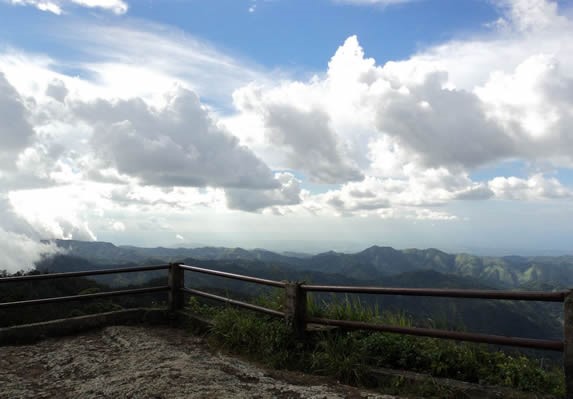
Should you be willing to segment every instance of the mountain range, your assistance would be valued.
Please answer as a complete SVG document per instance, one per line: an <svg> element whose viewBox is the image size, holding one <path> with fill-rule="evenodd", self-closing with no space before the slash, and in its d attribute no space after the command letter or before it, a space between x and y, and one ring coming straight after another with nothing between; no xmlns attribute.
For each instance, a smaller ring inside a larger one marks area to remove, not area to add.
<svg viewBox="0 0 573 399"><path fill-rule="evenodd" d="M523 257L519 256L487 257L464 254L451 254L435 249L413 249L399 250L389 247L373 246L362 251L350 254L331 251L315 255L278 253L265 250L217 247L185 248L143 248L131 246L117 246L111 243L56 240L55 244L63 250L60 254L43 260L35 266L41 272L61 272L175 262L241 274L277 280L304 281L310 283L336 285L367 285L393 287L432 288L555 290L573 286L573 256L545 257ZM352 296L364 305L377 307L383 311L402 312L414 318L419 325L466 329L470 331L537 338L562 338L561 304L540 302L432 298L370 295ZM228 279L196 273L185 273L187 286L244 299L269 295L272 291L265 287ZM166 284L166 272L130 273L93 277L99 283L113 287L146 284L151 278ZM315 294L314 299L317 303L345 300L345 295Z"/></svg>
<svg viewBox="0 0 573 399"><path fill-rule="evenodd" d="M191 248L144 248L132 246L117 246L111 243L67 240L55 240L56 245L68 255L85 259L95 264L140 264L158 262L175 262L184 259L230 261L234 260L257 261L281 267L332 274L338 274L359 280L366 280L416 271L433 271L445 274L472 278L497 288L548 289L561 289L573 286L573 256L539 257L505 256L501 257L478 256L469 254L451 254L435 249L411 249L399 250L389 247L372 246L360 252L350 254L331 251L315 255L293 254L282 254L260 249L247 250L240 248L211 247Z"/></svg>

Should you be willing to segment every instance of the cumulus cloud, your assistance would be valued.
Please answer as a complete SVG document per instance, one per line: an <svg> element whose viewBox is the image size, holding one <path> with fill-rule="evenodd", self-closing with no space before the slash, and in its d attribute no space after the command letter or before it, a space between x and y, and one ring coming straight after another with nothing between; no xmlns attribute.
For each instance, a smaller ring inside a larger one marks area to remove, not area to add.
<svg viewBox="0 0 573 399"><path fill-rule="evenodd" d="M556 178L552 177L548 178L542 174L536 174L526 179L515 177L496 177L488 182L489 189L494 193L496 197L503 199L517 200L561 199L573 197L573 190L562 185Z"/></svg>
<svg viewBox="0 0 573 399"><path fill-rule="evenodd" d="M34 233L29 235L35 238L50 239L54 238L83 240L90 241L96 239L96 235L92 232L90 227L83 215L90 207L92 212L98 212L97 197L91 198L91 192L84 189L80 186L67 186L56 186L43 189L21 190L10 192L8 196L9 202L14 214L33 228ZM41 195L42 201L40 205L38 199Z"/></svg>
<svg viewBox="0 0 573 399"><path fill-rule="evenodd" d="M49 83L46 89L46 95L60 102L64 102L65 98L68 94L68 90L64 82L56 79Z"/></svg>
<svg viewBox="0 0 573 399"><path fill-rule="evenodd" d="M342 183L341 187L329 190L326 194L305 194L302 207L317 212L328 210L342 214L360 214L377 208L380 212L403 207L444 205L455 200L483 200L497 198L563 198L569 190L556 179L536 176L525 179L502 177L489 181L472 181L472 172L510 160L530 165L542 164L546 168L570 168L573 163L572 141L573 111L573 44L564 38L573 35L573 23L561 14L556 2L540 0L494 1L503 16L490 25L491 32L426 48L406 59L378 65L375 60L366 56L356 37L350 37L340 46L328 64L326 71L305 81L281 81L274 84L250 85L234 93L234 104L243 116L232 120L230 126L253 126L260 134L242 135L244 142L252 143L267 162L303 171L316 181ZM321 163L341 179L317 177ZM340 171L340 165L345 165L365 177L364 182ZM315 159L315 165L304 165L304 160ZM295 147L300 158L292 157Z"/></svg>
<svg viewBox="0 0 573 399"><path fill-rule="evenodd" d="M519 31L537 31L555 27L556 24L560 25L568 22L566 18L559 15L557 2L544 0L497 0L494 2L506 15L496 22L498 26L505 27L509 25L513 28Z"/></svg>
<svg viewBox="0 0 573 399"><path fill-rule="evenodd" d="M527 200L570 198L571 189L550 174L554 169L573 166L573 60L572 23L559 13L557 3L538 0L495 1L503 13L486 35L476 35L426 48L406 59L382 64L367 56L354 35L340 45L323 71L303 81L276 73L270 74L197 39L157 25L107 25L65 26L57 31L69 47L89 56L89 61L74 62L0 53L0 120L9 121L0 127L0 194L9 199L10 217L0 214L0 225L7 237L49 238L60 237L93 239L98 231L128 232L152 226L177 233L167 216L210 210L221 215L236 210L261 213L335 215L395 219L458 220L447 206L455 201L504 199ZM538 170L537 163L544 164L544 173L518 179L495 169L495 176L479 179L473 173L508 160ZM117 13L112 6L120 1L77 1L75 5L100 6ZM19 3L70 6L72 1L23 1ZM126 212L132 215L149 214L149 220L133 222L122 215ZM72 67L81 72L78 78L58 72Z"/></svg>
<svg viewBox="0 0 573 399"><path fill-rule="evenodd" d="M14 159L17 154L29 144L34 135L34 131L28 120L28 112L22 99L10 83L6 79L3 73L0 70L0 119L2 122L0 126L0 166L7 167Z"/></svg>
<svg viewBox="0 0 573 399"><path fill-rule="evenodd" d="M516 151L519 156L532 159L548 159L559 165L564 158L570 165L573 161L573 156L570 150L573 145L573 135L571 129L573 122L573 77L566 68L567 63L555 55L538 54L527 58L510 73L496 72L484 86L477 88L476 92L487 107L486 112L503 126L506 134L511 136L519 145Z"/></svg>
<svg viewBox="0 0 573 399"><path fill-rule="evenodd" d="M430 166L458 166L469 168L500 159L503 159L513 153L513 144L497 123L488 119L485 114L483 105L475 94L462 90L450 89L446 87L447 75L440 73L434 73L426 76L422 84L413 84L400 86L381 95L377 107L377 126L380 131L396 137L402 143L422 156L424 163Z"/></svg>
<svg viewBox="0 0 573 399"><path fill-rule="evenodd" d="M35 227L19 216L15 211L9 199L0 191L0 250L3 256L0 269L12 273L22 270L28 270L33 268L34 263L42 259L42 257L52 255L58 252L54 245L42 243L40 241L41 236Z"/></svg>
<svg viewBox="0 0 573 399"><path fill-rule="evenodd" d="M278 104L266 105L264 117L267 130L267 137L272 144L279 146L284 150L288 151L287 156L288 166L296 170L301 170L306 173L311 180L322 183L337 183L363 179L362 173L347 155L344 146L332 130L328 114L319 109L307 111L300 110L290 105Z"/></svg>
<svg viewBox="0 0 573 399"><path fill-rule="evenodd" d="M44 257L53 255L59 252L56 246L51 244L42 243L32 239L25 235L12 232L6 231L0 227L0 250L3 255L2 263L0 269L12 273L20 271L26 271L34 268L35 263L39 261Z"/></svg>
<svg viewBox="0 0 573 399"><path fill-rule="evenodd" d="M227 201L228 208L253 212L265 208L273 206L285 206L297 204L301 202L301 195L300 181L294 177L291 173L276 173L276 179L280 184L279 188L268 190L253 190L237 188L233 188L225 190Z"/></svg>
<svg viewBox="0 0 573 399"><path fill-rule="evenodd" d="M64 8L70 5L74 5L89 8L99 8L119 15L127 12L128 6L126 2L121 0L7 0L9 4L16 5L28 5L33 6L42 11L49 12L59 15L64 14Z"/></svg>
<svg viewBox="0 0 573 399"><path fill-rule="evenodd" d="M72 106L76 115L87 121L94 129L92 140L93 151L106 166L114 167L121 173L140 178L143 183L164 186L208 186L269 189L277 186L270 169L247 148L240 145L236 138L217 127L194 93L186 89L179 87L167 95L165 108L153 108L140 99L112 101L101 100L89 103L76 103Z"/></svg>

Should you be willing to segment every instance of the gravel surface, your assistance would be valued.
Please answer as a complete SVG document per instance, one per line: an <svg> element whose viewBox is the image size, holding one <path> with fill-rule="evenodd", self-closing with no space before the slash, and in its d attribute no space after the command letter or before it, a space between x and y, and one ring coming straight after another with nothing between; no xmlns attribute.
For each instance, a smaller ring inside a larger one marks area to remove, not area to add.
<svg viewBox="0 0 573 399"><path fill-rule="evenodd" d="M184 398L364 398L392 399L397 397L377 394L334 383L330 380L301 373L270 371L239 359L210 351L202 338L188 335L183 330L161 327L116 326L76 336L45 340L33 345L0 347L0 399L32 398L36 399L95 398L153 398L157 399Z"/></svg>

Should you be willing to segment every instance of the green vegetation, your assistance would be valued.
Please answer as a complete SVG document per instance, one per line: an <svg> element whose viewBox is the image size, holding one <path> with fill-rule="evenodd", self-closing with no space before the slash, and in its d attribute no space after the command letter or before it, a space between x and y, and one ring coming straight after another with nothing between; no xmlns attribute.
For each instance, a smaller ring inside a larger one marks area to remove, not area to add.
<svg viewBox="0 0 573 399"><path fill-rule="evenodd" d="M246 250L238 248L153 248L117 247L110 243L62 241L57 244L71 252L45 259L37 265L38 270L56 272L110 268L178 261L206 268L276 280L302 281L328 285L369 285L389 287L430 288L556 290L573 284L573 257L481 257L464 254L453 255L434 249L416 250L396 250L392 248L374 246L354 254L330 252L303 258L282 255L262 250ZM363 306L377 307L394 312L403 311L418 320L429 320L446 328L457 328L461 325L474 332L542 339L562 339L562 304L554 303L444 298L428 298L422 301L415 297L361 295ZM211 292L233 292L237 299L253 297L264 293L266 287L195 273L186 273L186 286L197 289L206 288ZM143 284L149 279L164 276L164 271L92 277L95 282L114 287ZM318 299L331 299L327 294Z"/></svg>
<svg viewBox="0 0 573 399"><path fill-rule="evenodd" d="M227 307L206 306L193 297L190 301L190 310L211 318L214 325L208 334L212 343L232 352L241 354L275 368L292 369L334 377L341 382L368 387L383 386L385 391L392 393L411 393L444 398L450 396L435 384L405 384L398 379L384 382L374 377L370 369L387 368L413 371L428 374L437 377L450 378L479 384L504 386L526 391L560 395L564 394L564 377L558 365L542 367L543 362L518 353L511 354L494 350L488 346L394 334L360 331L351 332L339 330L310 334L304 342L295 340L283 320L278 320L248 311ZM380 312L375 308L363 307L359 300L318 303L311 299L308 308L312 315L340 319L365 321L404 326L413 326L413 320L406 315ZM257 300L259 304L279 309L282 302L278 296L267 296Z"/></svg>
<svg viewBox="0 0 573 399"><path fill-rule="evenodd" d="M0 309L0 327L39 322L69 317L73 317L106 312L123 309L153 305L161 302L165 303L165 293L151 293L146 295L132 296L125 296L48 304L22 306L4 309ZM89 294L110 291L110 286L95 281L87 278L66 278L61 279L21 282L1 283L0 288L0 303L47 298ZM151 286L166 285L166 277L138 285L128 285L123 288L141 288ZM18 273L13 276L42 274L36 270L26 273Z"/></svg>

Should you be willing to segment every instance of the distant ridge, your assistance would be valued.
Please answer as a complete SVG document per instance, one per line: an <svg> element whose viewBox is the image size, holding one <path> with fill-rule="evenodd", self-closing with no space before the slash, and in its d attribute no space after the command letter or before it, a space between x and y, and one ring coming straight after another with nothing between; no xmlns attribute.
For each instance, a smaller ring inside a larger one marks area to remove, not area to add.
<svg viewBox="0 0 573 399"><path fill-rule="evenodd" d="M450 254L435 248L398 250L387 246L372 246L356 253L345 253L330 251L315 255L281 254L263 249L252 249L217 247L185 248L144 248L132 246L117 246L108 242L94 242L70 240L54 240L55 245L65 250L67 255L83 258L95 264L130 263L144 263L152 260L168 262L189 258L200 260L236 260L267 263L277 265L287 265L296 269L338 274L362 280L416 271L427 270L464 277L474 278L496 287L537 289L551 287L573 287L573 256L541 257L506 256L502 257L491 257L466 254Z"/></svg>

